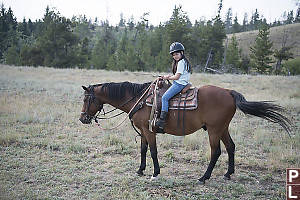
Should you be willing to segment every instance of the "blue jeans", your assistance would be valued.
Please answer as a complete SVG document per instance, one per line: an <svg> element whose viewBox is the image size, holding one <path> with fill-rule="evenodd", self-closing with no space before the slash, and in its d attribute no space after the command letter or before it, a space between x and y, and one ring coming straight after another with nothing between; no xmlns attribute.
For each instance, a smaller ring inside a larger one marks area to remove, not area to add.
<svg viewBox="0 0 300 200"><path fill-rule="evenodd" d="M174 96L180 92L181 92L181 91L185 86L186 85L182 85L175 82L173 82L172 86L166 91L162 97L162 111L168 112L169 104L169 100Z"/></svg>

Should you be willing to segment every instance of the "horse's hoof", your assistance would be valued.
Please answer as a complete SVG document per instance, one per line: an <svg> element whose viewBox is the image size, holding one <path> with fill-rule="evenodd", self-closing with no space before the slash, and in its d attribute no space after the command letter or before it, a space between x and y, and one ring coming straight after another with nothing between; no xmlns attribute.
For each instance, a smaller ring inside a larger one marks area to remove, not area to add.
<svg viewBox="0 0 300 200"><path fill-rule="evenodd" d="M144 175L143 171L138 170L137 172L138 176L144 176Z"/></svg>
<svg viewBox="0 0 300 200"><path fill-rule="evenodd" d="M158 174L157 176L153 176L153 174L150 179L151 181L155 181L159 179Z"/></svg>
<svg viewBox="0 0 300 200"><path fill-rule="evenodd" d="M199 180L198 178L198 182L200 185L204 185L205 183L205 179L204 178L200 178Z"/></svg>
<svg viewBox="0 0 300 200"><path fill-rule="evenodd" d="M224 180L231 180L231 179L230 175L224 175Z"/></svg>

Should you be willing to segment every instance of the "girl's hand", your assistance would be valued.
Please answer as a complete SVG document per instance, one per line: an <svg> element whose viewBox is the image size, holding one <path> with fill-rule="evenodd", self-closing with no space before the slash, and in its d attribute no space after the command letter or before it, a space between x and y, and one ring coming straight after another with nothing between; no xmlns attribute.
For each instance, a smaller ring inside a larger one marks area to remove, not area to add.
<svg viewBox="0 0 300 200"><path fill-rule="evenodd" d="M163 78L164 80L168 80L171 76L172 75L164 75Z"/></svg>

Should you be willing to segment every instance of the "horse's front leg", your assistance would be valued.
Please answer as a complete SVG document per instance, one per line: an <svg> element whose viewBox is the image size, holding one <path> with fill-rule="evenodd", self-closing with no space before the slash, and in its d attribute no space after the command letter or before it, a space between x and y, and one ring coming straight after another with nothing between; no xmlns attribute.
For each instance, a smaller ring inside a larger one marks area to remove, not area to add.
<svg viewBox="0 0 300 200"><path fill-rule="evenodd" d="M155 133L151 133L147 128L146 133L146 138L148 142L150 149L151 155L153 162L154 168L154 172L151 178L152 179L156 179L158 175L159 173L160 175L160 169L158 160L157 155L157 148L156 139L156 135Z"/></svg>
<svg viewBox="0 0 300 200"><path fill-rule="evenodd" d="M141 140L141 162L138 172L137 170L138 175L142 176L144 175L143 172L145 170L146 166L146 155L148 148L148 143L144 135L143 137L142 135Z"/></svg>
<svg viewBox="0 0 300 200"><path fill-rule="evenodd" d="M159 173L160 175L160 169L158 160L157 155L157 148L156 143L152 145L149 145L150 147L151 156L153 161L154 167L154 172L151 178L152 179L158 178L157 177Z"/></svg>

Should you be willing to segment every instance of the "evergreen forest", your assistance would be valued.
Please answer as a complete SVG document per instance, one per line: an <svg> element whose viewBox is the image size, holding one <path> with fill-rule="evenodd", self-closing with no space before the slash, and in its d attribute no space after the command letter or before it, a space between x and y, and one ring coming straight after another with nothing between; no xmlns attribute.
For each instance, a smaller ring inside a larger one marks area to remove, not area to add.
<svg viewBox="0 0 300 200"><path fill-rule="evenodd" d="M231 8L227 11L225 18L221 18L222 0L216 6L218 11L216 16L210 19L201 19L191 22L188 15L180 5L174 7L173 12L168 21L162 22L155 27L148 21L149 13L145 13L138 19L125 19L121 13L118 25L111 25L108 20L89 19L84 15L74 16L70 19L66 18L56 9L47 7L42 19L34 21L24 18L22 22L18 22L12 9L1 5L0 22L0 62L11 65L34 66L43 66L59 68L74 68L139 71L154 71L165 72L170 71L171 59L169 52L169 45L176 40L183 43L186 49L185 53L192 64L194 71L206 71L210 69L214 71L225 71L231 73L249 73L253 72L261 74L287 74L287 69L283 68L282 63L295 57L290 51L292 47L284 46L280 49L272 49L272 43L269 39L269 29L273 27L300 22L300 5L296 13L290 11L283 14L285 20L269 22L257 10L249 17L245 12L243 23L239 24L237 16L233 17L233 12ZM225 44L226 34L233 34L252 30L259 30L255 43L250 49L251 53L249 56L242 56L242 52L238 47L238 42L234 36ZM292 74L300 74L300 67L292 72Z"/></svg>

